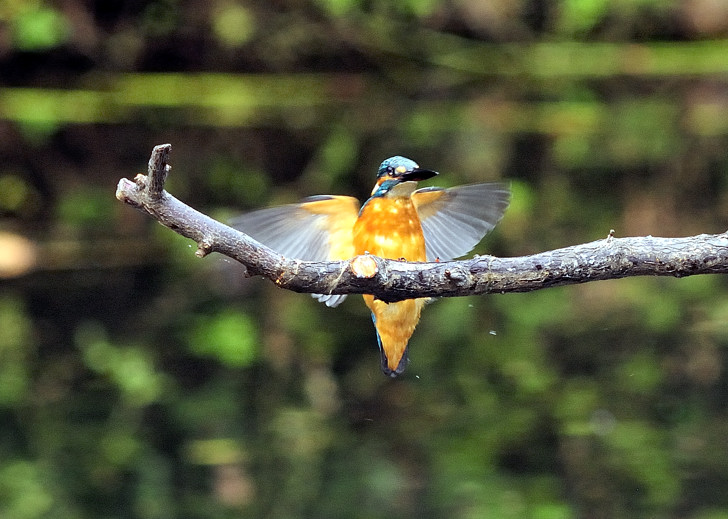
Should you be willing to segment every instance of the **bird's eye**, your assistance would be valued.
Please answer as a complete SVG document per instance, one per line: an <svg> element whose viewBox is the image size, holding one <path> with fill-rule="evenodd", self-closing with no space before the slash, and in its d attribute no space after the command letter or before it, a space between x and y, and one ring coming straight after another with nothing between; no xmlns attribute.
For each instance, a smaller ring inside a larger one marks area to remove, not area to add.
<svg viewBox="0 0 728 519"><path fill-rule="evenodd" d="M395 176L395 170L392 166L388 166L387 169L387 174L390 176Z"/></svg>

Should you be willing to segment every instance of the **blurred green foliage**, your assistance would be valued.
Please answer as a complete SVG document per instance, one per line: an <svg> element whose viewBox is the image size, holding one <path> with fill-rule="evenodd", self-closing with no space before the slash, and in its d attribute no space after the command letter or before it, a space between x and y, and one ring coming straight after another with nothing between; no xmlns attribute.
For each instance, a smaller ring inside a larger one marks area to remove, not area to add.
<svg viewBox="0 0 728 519"><path fill-rule="evenodd" d="M253 323L248 315L232 310L225 310L211 318L200 318L189 333L190 349L197 354L212 356L227 366L243 367L248 365L255 359L258 341L257 334Z"/></svg>
<svg viewBox="0 0 728 519"><path fill-rule="evenodd" d="M504 220L474 251L479 254L522 255L616 235L680 235L721 232L728 221L728 8L719 2L526 0L478 2L324 0L268 3L233 1L54 2L0 0L0 232L27 237L34 250L0 249L7 258L34 257L0 282L0 518L168 517L477 518L682 517L700 519L728 517L728 361L728 295L724 278L629 279L516 294L439 300L427 306L410 345L412 364L399 380L382 377L371 319L358 296L334 310L263 281L243 279L242 268L218 257L196 259L195 245L120 203L112 196L116 181L144 171L153 144L173 143L172 168L167 188L173 195L222 220L242 211L328 192L367 197L376 167L386 157L401 153L441 172L439 186L502 179L510 182L514 198Z"/></svg>
<svg viewBox="0 0 728 519"><path fill-rule="evenodd" d="M69 36L70 28L66 19L62 13L52 7L41 5L41 2L27 2L25 8L21 8L11 19L13 23L11 27L14 46L20 51L41 51L58 46L66 42Z"/></svg>
<svg viewBox="0 0 728 519"><path fill-rule="evenodd" d="M22 302L12 296L0 300L0 324L3 330L0 340L0 375L3 381L0 387L0 404L4 407L11 407L23 401L29 388L30 368L30 357L33 352L29 342L32 325L22 307Z"/></svg>

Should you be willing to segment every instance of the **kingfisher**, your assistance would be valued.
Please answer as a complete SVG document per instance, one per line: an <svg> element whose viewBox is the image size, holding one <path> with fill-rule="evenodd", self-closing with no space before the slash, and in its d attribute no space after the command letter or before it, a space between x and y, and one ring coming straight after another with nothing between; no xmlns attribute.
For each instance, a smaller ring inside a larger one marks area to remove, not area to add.
<svg viewBox="0 0 728 519"><path fill-rule="evenodd" d="M417 189L418 183L438 175L436 171L420 168L416 162L401 156L394 156L383 161L378 169L376 182L368 200L360 208L358 199L349 196L319 195L306 198L299 203L267 208L242 215L231 222L234 227L286 257L314 261L349 260L357 255L370 254L384 258L417 262L450 260L467 254L500 220L509 204L510 194L508 186L500 183L487 183L464 185L450 188L428 187ZM371 311L381 358L381 368L385 375L395 377L403 373L408 363L408 343L419 321L421 312L428 298L419 298L387 303L370 295L363 295L364 302ZM347 295L313 294L316 299L330 307L338 306Z"/></svg>

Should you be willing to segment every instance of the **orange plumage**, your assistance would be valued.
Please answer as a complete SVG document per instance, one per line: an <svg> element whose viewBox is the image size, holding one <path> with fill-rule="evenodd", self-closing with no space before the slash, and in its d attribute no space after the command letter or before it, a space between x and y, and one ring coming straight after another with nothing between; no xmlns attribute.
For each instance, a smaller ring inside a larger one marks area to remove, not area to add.
<svg viewBox="0 0 728 519"><path fill-rule="evenodd" d="M368 253L385 258L421 262L426 261L426 252L424 236L418 215L410 196L372 198L364 205L354 226L353 238L356 254ZM406 358L400 370L400 363L404 358L408 342L418 322L425 299L405 300L388 304L369 295L363 295L364 301L372 312L381 347L385 353L386 359L382 359L384 370L393 373L402 372L406 366Z"/></svg>
<svg viewBox="0 0 728 519"><path fill-rule="evenodd" d="M349 259L355 255L370 254L385 258L419 262L452 259L468 253L498 221L508 205L510 191L502 184L475 184L448 189L430 188L415 190L418 181L433 177L436 172L419 168L416 163L403 157L392 157L381 164L372 194L359 211L356 199L343 196L319 196L310 198L301 203L265 209L244 215L233 222L234 226L275 250L286 256L315 261ZM408 365L407 345L420 318L425 299L411 299L388 304L369 295L364 295L364 301L371 310L381 354L383 373L392 376L400 375ZM345 295L318 294L313 296L330 306L335 306L345 299Z"/></svg>

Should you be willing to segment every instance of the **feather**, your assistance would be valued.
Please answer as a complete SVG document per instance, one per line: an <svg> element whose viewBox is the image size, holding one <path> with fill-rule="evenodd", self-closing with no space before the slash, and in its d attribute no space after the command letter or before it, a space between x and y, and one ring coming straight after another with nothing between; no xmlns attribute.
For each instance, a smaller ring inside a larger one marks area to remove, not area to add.
<svg viewBox="0 0 728 519"><path fill-rule="evenodd" d="M355 198L344 196L316 196L305 199L302 203L267 208L241 215L230 222L233 227L288 258L312 261L328 261L349 259L355 255L352 237L352 230L358 214L359 203ZM311 294L313 297L329 306L337 306L345 299L346 295Z"/></svg>
<svg viewBox="0 0 728 519"><path fill-rule="evenodd" d="M418 213L424 234L428 261L441 260L445 261L460 257L471 251L502 217L509 204L510 192L506 185L497 183L458 186L447 189L433 187L420 189L413 193L412 198Z"/></svg>

